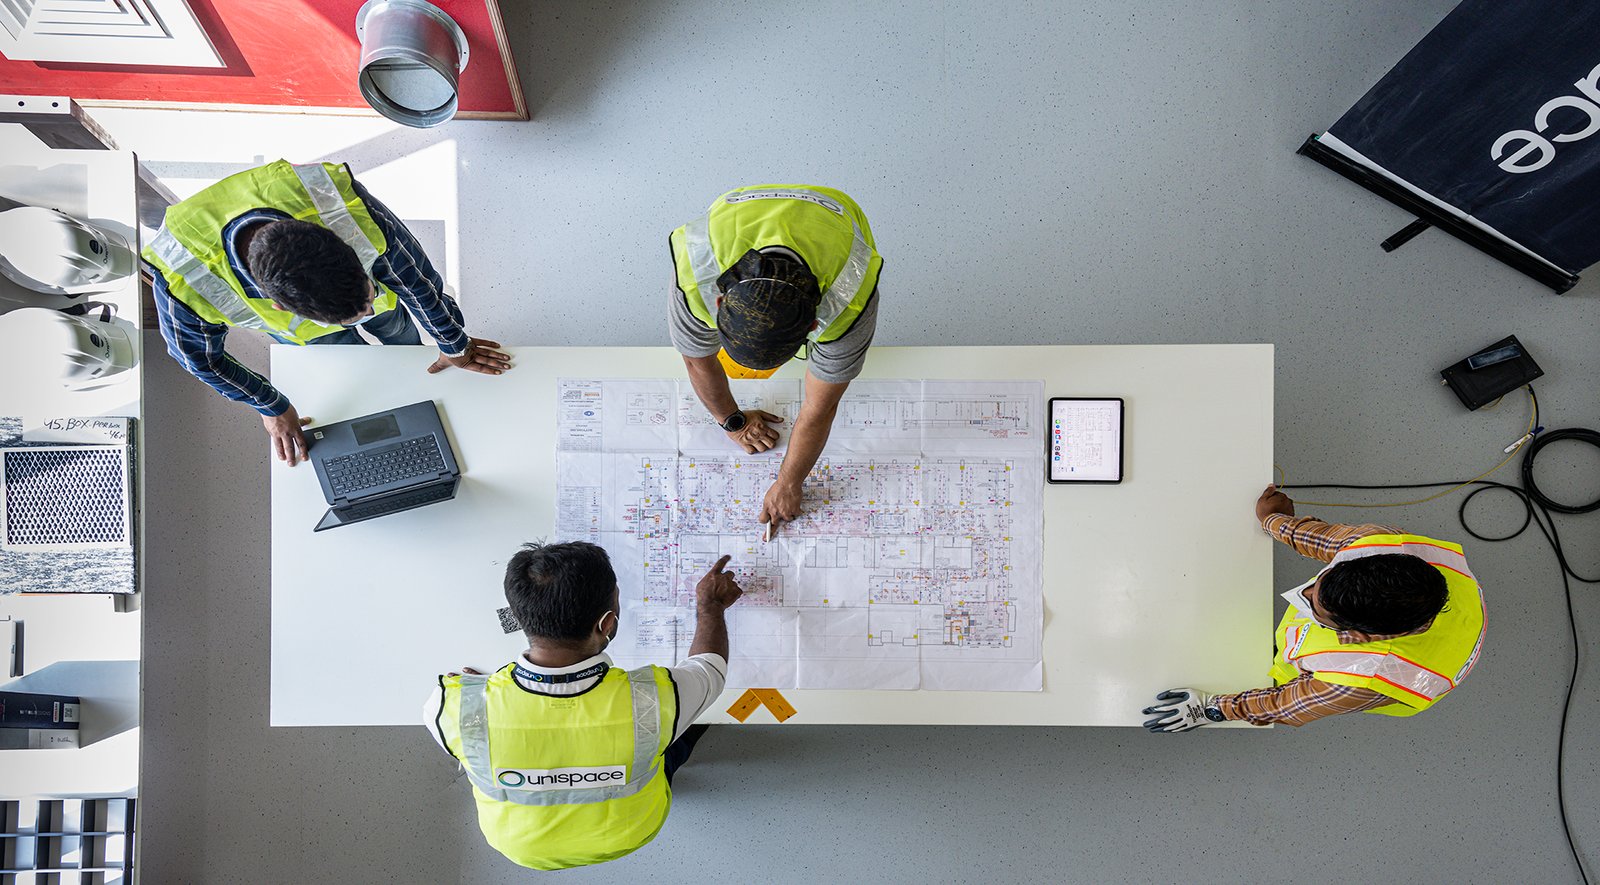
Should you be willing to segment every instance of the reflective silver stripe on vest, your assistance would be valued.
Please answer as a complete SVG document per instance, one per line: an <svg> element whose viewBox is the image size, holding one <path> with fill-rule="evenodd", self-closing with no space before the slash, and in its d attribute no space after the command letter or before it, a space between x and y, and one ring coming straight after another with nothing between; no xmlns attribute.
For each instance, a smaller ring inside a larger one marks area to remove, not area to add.
<svg viewBox="0 0 1600 885"><path fill-rule="evenodd" d="M1468 566L1464 555L1444 547L1426 544L1410 543L1389 546L1379 545L1362 545L1358 541L1339 552L1323 572L1342 562L1371 556L1391 554L1403 554L1415 556L1435 566L1447 568L1477 582Z"/></svg>
<svg viewBox="0 0 1600 885"><path fill-rule="evenodd" d="M815 342L850 305L863 285L870 267L872 248L866 244L859 228L852 219L854 237L851 249L844 265L823 297L818 309L817 323L807 336L809 340Z"/></svg>
<svg viewBox="0 0 1600 885"><path fill-rule="evenodd" d="M464 766L469 779L477 789L493 800L533 806L594 803L635 795L656 776L655 763L659 738L660 705L652 667L628 672L634 727L634 758L629 769L629 780L621 785L569 790L528 791L505 789L495 781L488 740L486 676L461 675L460 680L459 724Z"/></svg>
<svg viewBox="0 0 1600 885"><path fill-rule="evenodd" d="M839 272L822 297L818 309L816 326L807 336L813 342L847 309L861 288L869 271L873 249L866 242L859 226L837 201L822 194L807 190L789 189L745 192L729 195L723 200L731 205L756 199L800 199L820 205L850 220L853 231L853 240L850 252ZM690 265L701 299L714 321L716 313L715 300L719 292L715 283L721 274L709 234L709 212L685 225L685 243Z"/></svg>
<svg viewBox="0 0 1600 885"><path fill-rule="evenodd" d="M1482 611L1482 624L1472 652L1454 678L1458 684L1471 670L1480 656L1486 634L1487 620L1486 603L1481 585L1479 589L1480 606Z"/></svg>
<svg viewBox="0 0 1600 885"><path fill-rule="evenodd" d="M337 186L325 168L320 164L293 165L294 171L309 195L324 225L355 250L364 269L369 272L379 254L373 243L352 216Z"/></svg>
<svg viewBox="0 0 1600 885"><path fill-rule="evenodd" d="M244 298L228 283L215 274L197 258L163 226L150 246L153 253L173 272L232 324L241 327L263 330L270 329L265 320L248 306Z"/></svg>
<svg viewBox="0 0 1600 885"><path fill-rule="evenodd" d="M721 273L709 237L709 213L687 223L685 227L685 246L700 298L711 318L711 325L715 329L717 309L716 301L719 291L716 287L716 282Z"/></svg>
<svg viewBox="0 0 1600 885"><path fill-rule="evenodd" d="M1391 654L1335 651L1325 651L1291 659L1304 672L1324 671L1379 679L1430 700L1435 700L1453 688L1455 683L1447 677L1411 663Z"/></svg>

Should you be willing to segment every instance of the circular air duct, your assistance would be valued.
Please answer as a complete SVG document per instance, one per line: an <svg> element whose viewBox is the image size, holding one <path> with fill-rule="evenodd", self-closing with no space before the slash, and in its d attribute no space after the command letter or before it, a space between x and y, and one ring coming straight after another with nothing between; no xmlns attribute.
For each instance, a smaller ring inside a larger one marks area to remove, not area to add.
<svg viewBox="0 0 1600 885"><path fill-rule="evenodd" d="M418 128L432 127L453 118L458 104L458 76L468 63L468 44L464 32L449 15L425 0L368 0L358 11L355 28L360 45L359 88L366 101L382 115L405 125Z"/></svg>

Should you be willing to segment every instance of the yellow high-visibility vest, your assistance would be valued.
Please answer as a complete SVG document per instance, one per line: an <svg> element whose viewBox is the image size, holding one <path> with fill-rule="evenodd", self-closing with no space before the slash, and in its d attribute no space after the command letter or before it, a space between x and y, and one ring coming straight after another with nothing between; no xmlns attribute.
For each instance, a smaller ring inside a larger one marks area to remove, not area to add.
<svg viewBox="0 0 1600 885"><path fill-rule="evenodd" d="M519 865L547 870L594 864L624 856L652 841L667 818L672 798L662 758L672 739L677 715L677 692L666 668L650 666L630 671L608 667L595 687L578 695L546 695L525 690L514 678L520 665L512 663L490 675L441 676L442 702L437 722L446 747L461 762L473 787L480 828L491 846Z"/></svg>
<svg viewBox="0 0 1600 885"><path fill-rule="evenodd" d="M672 231L670 242L676 266L677 284L691 313L711 328L716 328L716 279L749 250L781 245L796 252L815 275L822 294L816 326L807 336L812 343L834 341L849 331L875 291L882 262L863 211L850 197L837 189L810 185L758 185L735 189L718 197L701 217Z"/></svg>
<svg viewBox="0 0 1600 885"><path fill-rule="evenodd" d="M1307 673L1326 683L1371 689L1398 702L1366 712L1408 717L1430 707L1467 676L1480 655L1485 631L1485 609L1481 589L1471 572L1459 545L1415 535L1374 535L1357 540L1341 550L1323 572L1344 562L1372 555L1396 553L1409 554L1425 560L1444 576L1449 591L1446 605L1427 630L1418 634L1362 643L1340 644L1337 631L1302 615L1291 605L1278 627L1275 640L1279 650L1270 673L1279 686Z"/></svg>
<svg viewBox="0 0 1600 885"><path fill-rule="evenodd" d="M301 344L343 330L343 326L323 324L274 307L270 299L248 297L228 261L222 232L228 223L248 210L268 207L329 229L354 250L369 275L374 262L386 250L386 239L355 191L348 167L337 164L293 165L281 160L224 178L194 196L168 208L161 228L141 255L161 273L171 295L207 322L267 331L290 343ZM396 308L397 296L387 287L377 283L373 312L378 315Z"/></svg>

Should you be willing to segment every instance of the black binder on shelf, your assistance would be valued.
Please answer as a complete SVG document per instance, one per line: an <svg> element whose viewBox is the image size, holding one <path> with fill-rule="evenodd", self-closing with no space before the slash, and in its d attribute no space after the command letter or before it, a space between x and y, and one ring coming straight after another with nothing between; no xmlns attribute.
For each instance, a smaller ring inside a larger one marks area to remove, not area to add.
<svg viewBox="0 0 1600 885"><path fill-rule="evenodd" d="M72 748L79 747L80 697L72 696L9 691L0 691L0 749L21 749Z"/></svg>

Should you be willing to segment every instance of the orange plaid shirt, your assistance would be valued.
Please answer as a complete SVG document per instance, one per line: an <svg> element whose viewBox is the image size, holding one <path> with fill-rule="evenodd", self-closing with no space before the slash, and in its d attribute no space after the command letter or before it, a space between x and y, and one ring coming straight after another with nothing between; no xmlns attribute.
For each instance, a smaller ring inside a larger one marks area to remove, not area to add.
<svg viewBox="0 0 1600 885"><path fill-rule="evenodd" d="M1218 696L1214 702L1228 720L1245 720L1257 725L1278 724L1297 726L1328 716L1369 710L1394 703L1393 699L1373 690L1330 684L1305 674L1285 684ZM1400 534L1397 528L1375 524L1347 525L1326 522L1311 516L1292 517L1282 514L1272 514L1262 523L1263 531L1305 556L1329 563L1342 548L1361 538L1377 534ZM1349 631L1338 630L1338 639L1343 644L1384 639L1424 632L1431 623L1404 634L1357 637Z"/></svg>

